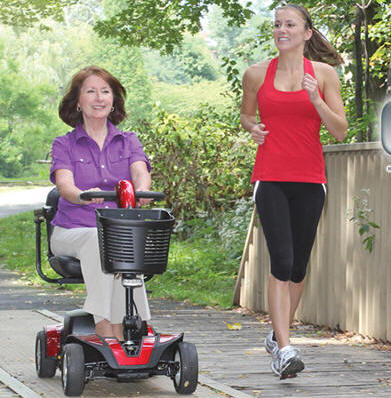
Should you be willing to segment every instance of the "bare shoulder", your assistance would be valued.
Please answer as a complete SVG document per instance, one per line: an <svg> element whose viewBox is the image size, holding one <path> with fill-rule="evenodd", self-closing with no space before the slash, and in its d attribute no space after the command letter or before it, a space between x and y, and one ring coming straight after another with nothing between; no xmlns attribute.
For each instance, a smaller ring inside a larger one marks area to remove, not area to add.
<svg viewBox="0 0 391 398"><path fill-rule="evenodd" d="M317 78L321 78L326 80L331 78L332 79L338 79L338 75L334 67L326 63L322 62L312 61L312 62L314 69L315 74Z"/></svg>
<svg viewBox="0 0 391 398"><path fill-rule="evenodd" d="M248 67L245 72L243 76L243 85L256 91L263 83L270 60L262 61L254 64Z"/></svg>

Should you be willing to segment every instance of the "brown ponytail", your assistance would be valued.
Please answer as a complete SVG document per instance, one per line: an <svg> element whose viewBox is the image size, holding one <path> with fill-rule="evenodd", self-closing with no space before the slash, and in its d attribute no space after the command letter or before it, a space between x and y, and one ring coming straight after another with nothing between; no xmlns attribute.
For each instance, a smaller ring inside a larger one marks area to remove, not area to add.
<svg viewBox="0 0 391 398"><path fill-rule="evenodd" d="M317 29L313 27L311 16L306 8L300 5L289 3L277 9L278 10L285 9L289 7L293 8L299 12L305 21L305 27L312 30L312 34L311 38L307 41L304 50L304 56L311 60L323 62L328 64L332 66L336 66L341 64L344 62L342 58L338 53L321 32Z"/></svg>

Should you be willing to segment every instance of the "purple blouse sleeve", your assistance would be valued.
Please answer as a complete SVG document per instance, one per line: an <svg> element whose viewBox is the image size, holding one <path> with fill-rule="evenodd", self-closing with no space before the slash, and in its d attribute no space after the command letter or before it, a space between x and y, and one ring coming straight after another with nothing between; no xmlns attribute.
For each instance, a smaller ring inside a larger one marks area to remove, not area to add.
<svg viewBox="0 0 391 398"><path fill-rule="evenodd" d="M61 136L55 138L52 145L52 161L50 171L50 181L54 184L56 183L55 180L54 172L59 169L67 169L73 172L73 168L69 153L69 146L68 141L66 136Z"/></svg>

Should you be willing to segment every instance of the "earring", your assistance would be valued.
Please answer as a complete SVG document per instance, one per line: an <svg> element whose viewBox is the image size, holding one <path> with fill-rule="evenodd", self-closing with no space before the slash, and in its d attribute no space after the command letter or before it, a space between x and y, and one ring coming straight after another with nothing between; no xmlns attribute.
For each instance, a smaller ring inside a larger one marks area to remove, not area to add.
<svg viewBox="0 0 391 398"><path fill-rule="evenodd" d="M111 109L111 112L114 112L115 108L113 106Z"/></svg>
<svg viewBox="0 0 391 398"><path fill-rule="evenodd" d="M81 112L81 109L79 105L77 105L77 109L76 107L77 112Z"/></svg>

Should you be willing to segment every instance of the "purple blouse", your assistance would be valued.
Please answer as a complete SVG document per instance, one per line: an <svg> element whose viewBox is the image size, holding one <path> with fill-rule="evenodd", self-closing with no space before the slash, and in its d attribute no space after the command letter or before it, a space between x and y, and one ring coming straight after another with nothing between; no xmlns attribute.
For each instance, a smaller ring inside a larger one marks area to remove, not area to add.
<svg viewBox="0 0 391 398"><path fill-rule="evenodd" d="M108 133L102 151L97 144L85 131L81 125L77 125L75 129L63 136L55 137L52 146L52 162L50 172L50 180L55 184L54 172L58 169L66 169L72 171L76 187L84 191L96 187L106 191L113 191L118 181L122 179L130 179L130 165L137 161L145 161L150 172L150 162L143 150L142 144L133 132L123 132L117 129L112 123L108 121ZM109 207L113 208L118 206L113 202L106 202L99 204L80 205L71 203L60 196L57 212L52 222L53 225L60 226L64 228L96 227L95 208Z"/></svg>

